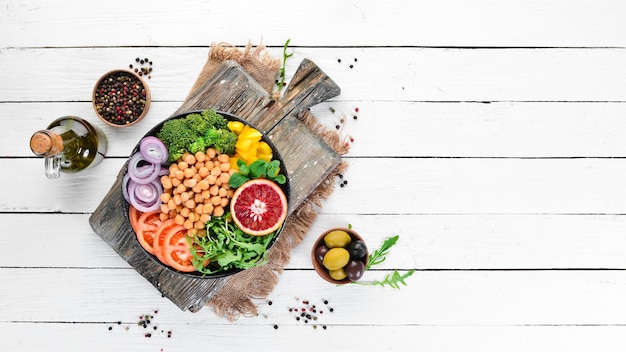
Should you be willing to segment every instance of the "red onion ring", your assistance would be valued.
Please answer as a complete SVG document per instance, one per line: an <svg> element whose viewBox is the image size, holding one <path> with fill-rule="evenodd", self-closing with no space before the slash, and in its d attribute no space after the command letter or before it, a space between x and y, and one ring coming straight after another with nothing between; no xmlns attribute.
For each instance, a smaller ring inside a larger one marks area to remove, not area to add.
<svg viewBox="0 0 626 352"><path fill-rule="evenodd" d="M158 177L159 173L161 169L161 165L157 164L149 163L145 164L146 161L140 153L135 153L130 159L128 163L128 173L131 179L135 182L145 184L149 183ZM144 164L140 166L140 164Z"/></svg>
<svg viewBox="0 0 626 352"><path fill-rule="evenodd" d="M134 188L134 194L136 199L147 204L151 204L158 201L162 192L162 187L160 187L160 183L155 182L156 180L146 184L137 184Z"/></svg>
<svg viewBox="0 0 626 352"><path fill-rule="evenodd" d="M159 210L161 205L160 197L163 192L163 188L160 182L159 176L170 174L168 169L161 165L166 162L168 157L167 147L157 137L147 136L140 142L139 151L133 154L128 161L127 171L122 180L122 191L124 199L140 212L149 212Z"/></svg>
<svg viewBox="0 0 626 352"><path fill-rule="evenodd" d="M139 148L140 152L145 160L152 163L157 164L162 164L166 162L169 156L167 147L165 145L161 140L156 137L152 136L147 136L141 140Z"/></svg>

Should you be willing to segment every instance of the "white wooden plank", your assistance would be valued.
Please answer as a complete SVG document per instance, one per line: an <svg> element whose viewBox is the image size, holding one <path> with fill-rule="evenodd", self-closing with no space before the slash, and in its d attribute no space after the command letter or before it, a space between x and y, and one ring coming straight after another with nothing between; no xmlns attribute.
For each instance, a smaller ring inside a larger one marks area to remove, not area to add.
<svg viewBox="0 0 626 352"><path fill-rule="evenodd" d="M340 100L439 101L624 101L626 89L622 83L626 80L626 68L623 64L626 49L599 48L595 49L575 48L547 49L509 49L387 48L293 48L294 56L288 60L287 73L292 75L303 58L309 58L321 67L342 89ZM100 76L111 69L125 68L138 56L146 56L154 61L153 78L148 82L155 101L183 101L206 60L208 47L181 48L134 47L130 48L0 48L0 75L3 79L0 92L3 101L16 102L49 101L90 101L93 85ZM282 57L282 47L268 50L275 57ZM354 58L358 59L353 68L348 67ZM24 74L40 67L36 74Z"/></svg>
<svg viewBox="0 0 626 352"><path fill-rule="evenodd" d="M329 214L585 214L621 214L626 207L625 186L622 181L626 176L626 167L620 159L453 159L431 158L425 159L358 158L346 160L350 163L343 179L349 183L341 189L337 183L336 190L320 211ZM0 202L0 211L19 212L90 212L96 208L113 183L125 159L106 159L100 164L82 174L63 175L57 180L46 180L43 170L43 160L39 158L19 159L0 159L0 170L18 170L31 178L14 180L15 187L5 187ZM380 175L380 186L373 181L372 175ZM395 174L388 170L398 170Z"/></svg>
<svg viewBox="0 0 626 352"><path fill-rule="evenodd" d="M622 196L626 190L622 181L626 175L619 159L392 159L347 159L350 164L344 178L348 182L347 186L333 193L332 200L324 204L322 213L401 214L439 213L446 214L518 213L539 214L568 214L605 213L618 214L623 212ZM380 181L371 178L379 174Z"/></svg>
<svg viewBox="0 0 626 352"><path fill-rule="evenodd" d="M207 327L165 322L160 325L172 330L172 337L167 339L166 334L153 334L151 338L145 338L143 329L131 325L127 331L114 325L110 332L106 323L100 324L27 323L13 324L0 322L0 330L10 332L3 337L4 347L11 351L48 352L51 346L66 352L129 350L140 352L197 350L199 345L212 349L227 349L235 351L254 350L261 346L271 346L272 351L279 352L333 350L363 350L400 351L413 348L426 352L455 351L481 352L496 351L525 352L530 351L543 352L563 351L580 352L611 351L622 352L626 346L622 327L618 326L451 326L395 326L385 329L375 325L328 325L326 330L309 326L280 326L275 331L271 324L242 327L236 324L224 324Z"/></svg>
<svg viewBox="0 0 626 352"><path fill-rule="evenodd" d="M317 218L301 244L292 251L287 269L312 269L310 253L314 240L327 228L352 225L354 229L363 235L371 251L379 247L386 238L396 235L400 235L400 240L383 263L375 268L408 270L415 268L423 270L448 269L589 269L626 269L626 237L626 217L610 215L477 215L389 215L323 214ZM88 223L89 214L0 214L0 221L6 234L17 234L26 231L29 243L37 243L35 256L25 255L23 250L24 236L5 235L0 251L0 267L57 268L129 268L128 263L121 259L108 244L93 232Z"/></svg>
<svg viewBox="0 0 626 352"><path fill-rule="evenodd" d="M163 0L131 3L120 0L92 4L86 8L77 0L60 2L4 0L1 21L4 30L0 46L132 46L139 45L174 46L195 46L223 40L242 45L249 40L262 40L268 44L281 46L287 38L293 38L294 44L313 46L393 45L456 46L624 46L624 24L622 20L626 9L622 3L608 0L590 2L579 0L565 2L525 1L519 0L503 2L493 0L476 2L453 0L443 3L433 0L416 2L400 1L381 3L377 1L341 2L325 0L295 5L288 1L274 1L270 4L246 1L234 5L230 2L185 1L183 5ZM302 18L307 19L310 26L314 26L316 30L304 30Z"/></svg>
<svg viewBox="0 0 626 352"><path fill-rule="evenodd" d="M283 325L302 325L288 309L302 307L302 299L326 309L316 321L329 324L390 326L409 325L479 326L492 325L626 325L626 301L622 300L626 292L626 271L435 271L417 272L407 279L407 286L397 289L358 285L336 286L323 281L313 270L302 271L284 271L274 290L267 299L258 301L259 316L237 320L240 325L278 324ZM132 269L27 269L1 268L0 275L1 280L12 284L0 286L0 307L3 313L0 321L51 322L110 322L134 320L138 315L157 310L171 323L186 323L191 327L220 325L225 322L210 310L203 310L196 314L181 311L161 295Z"/></svg>
<svg viewBox="0 0 626 352"><path fill-rule="evenodd" d="M505 102L488 104L474 103L431 103L376 101L334 101L317 105L313 110L319 121L332 130L337 125L341 126L340 134L347 139L353 137L354 141L347 156L352 157L552 157L620 157L626 155L626 125L621 122L626 114L626 103L527 103ZM0 130L0 140L4 141L0 149L0 156L33 156L27 142L34 131L44 128L55 118L69 114L82 116L103 129L109 140L108 156L126 157L145 133L164 118L171 115L181 104L177 102L154 102L147 117L138 124L124 129L117 129L107 126L95 117L91 102L62 103L0 103L0 113L6 128Z"/></svg>

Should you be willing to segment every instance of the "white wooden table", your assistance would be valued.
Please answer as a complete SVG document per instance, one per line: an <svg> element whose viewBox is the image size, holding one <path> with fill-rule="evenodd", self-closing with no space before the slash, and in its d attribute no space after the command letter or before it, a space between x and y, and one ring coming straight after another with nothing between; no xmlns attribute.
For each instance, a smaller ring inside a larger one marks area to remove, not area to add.
<svg viewBox="0 0 626 352"><path fill-rule="evenodd" d="M459 1L264 1L46 1L0 0L0 181L0 351L179 351L225 349L233 351L360 350L479 351L623 351L626 346L626 37L626 3L618 1ZM349 181L325 202L304 243L293 252L292 259L268 300L258 300L260 315L229 322L206 309L196 313L183 312L162 296L92 231L87 220L110 187L133 146L147 130L179 108L201 68L212 42L266 44L270 53L279 58L287 38L295 55L286 62L288 79L303 58L314 60L342 89L342 95L312 110L330 128L345 120L341 134L354 137L345 179ZM387 260L363 279L379 279L394 270L418 270L401 289L350 285L336 288L317 277L308 258L313 239L326 228L350 224L365 237L371 249L391 235L401 235ZM108 156L95 170L53 181L45 179L42 160L34 157L27 146L30 135L57 117L73 113L103 127L110 144ZM137 56L153 59L152 90L153 104L146 119L134 127L117 131L99 122L91 106L91 90L98 76L111 69L127 67ZM303 299L326 311L305 325L289 308L301 308ZM147 329L137 324L143 314L155 315Z"/></svg>

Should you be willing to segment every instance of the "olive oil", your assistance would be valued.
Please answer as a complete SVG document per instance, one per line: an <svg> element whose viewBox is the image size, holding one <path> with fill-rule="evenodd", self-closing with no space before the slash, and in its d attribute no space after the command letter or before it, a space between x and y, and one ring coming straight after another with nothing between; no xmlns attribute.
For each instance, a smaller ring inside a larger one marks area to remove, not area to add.
<svg viewBox="0 0 626 352"><path fill-rule="evenodd" d="M34 154L45 158L45 171L48 178L59 178L60 172L69 173L75 173L93 167L103 160L107 149L107 139L102 131L82 118L74 116L65 116L55 120L48 125L46 129L35 132L30 141L30 147Z"/></svg>

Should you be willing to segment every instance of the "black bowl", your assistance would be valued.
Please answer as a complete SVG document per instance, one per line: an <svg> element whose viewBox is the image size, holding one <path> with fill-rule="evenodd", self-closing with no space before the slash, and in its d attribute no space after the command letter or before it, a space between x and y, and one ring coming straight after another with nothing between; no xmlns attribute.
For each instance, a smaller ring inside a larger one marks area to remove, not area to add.
<svg viewBox="0 0 626 352"><path fill-rule="evenodd" d="M212 279L229 276L245 270L236 268L222 271L211 274L205 274L198 272L181 272L163 263L154 255L146 251L140 244L134 235L135 244L143 250L145 254L151 257L157 264L166 269L191 278L210 278ZM263 133L261 140L265 142L271 147L273 154L273 160L277 160L281 163L280 174L284 175L286 179L285 183L279 186L283 191L287 199L289 209L290 187L289 176L282 157L276 147L268 137ZM196 113L200 113L204 110L199 110L195 111L191 111L170 117L164 120L160 123L156 125L146 133L142 139L148 136L155 136L160 130L165 122L175 119L183 118L190 114ZM239 117L225 112L215 111L229 121L237 121L259 130L254 125ZM273 238L268 246L268 250L270 249L281 234L284 228L284 223L279 230L275 233ZM131 229L128 211L124 211L125 219ZM132 152L131 155L139 151L139 141ZM127 207L131 205L124 200ZM123 174L127 173L126 166Z"/></svg>

